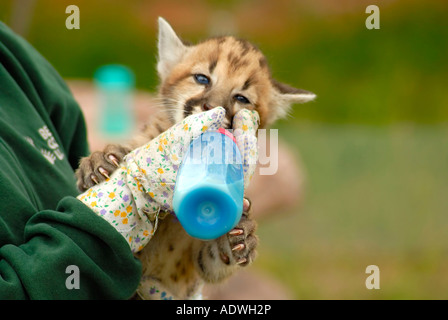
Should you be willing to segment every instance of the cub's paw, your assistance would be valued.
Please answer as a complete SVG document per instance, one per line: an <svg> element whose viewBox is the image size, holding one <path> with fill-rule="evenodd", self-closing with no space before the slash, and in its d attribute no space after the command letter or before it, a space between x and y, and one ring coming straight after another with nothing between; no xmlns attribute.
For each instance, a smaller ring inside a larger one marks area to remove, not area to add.
<svg viewBox="0 0 448 320"><path fill-rule="evenodd" d="M103 150L94 152L89 156L81 159L79 168L76 172L77 184L79 190L84 191L96 184L108 179L112 172L114 172L125 155L131 151L130 149L119 145L111 145L106 146Z"/></svg>
<svg viewBox="0 0 448 320"><path fill-rule="evenodd" d="M219 251L220 259L227 265L234 265L247 266L255 259L256 253L256 248L258 244L258 238L254 233L257 226L255 220L250 217L251 205L249 200L245 198L243 205L243 214L241 219L237 226L219 240L226 242L224 245L218 246L220 250Z"/></svg>
<svg viewBox="0 0 448 320"><path fill-rule="evenodd" d="M250 216L250 201L244 198L243 209L243 214L241 219L237 226L228 233L212 241L196 241L193 253L194 262L199 275L206 281L210 283L217 283L222 281L230 276L241 267L247 266L254 261L256 254L256 248L258 244L258 238L254 233L256 229L256 222Z"/></svg>

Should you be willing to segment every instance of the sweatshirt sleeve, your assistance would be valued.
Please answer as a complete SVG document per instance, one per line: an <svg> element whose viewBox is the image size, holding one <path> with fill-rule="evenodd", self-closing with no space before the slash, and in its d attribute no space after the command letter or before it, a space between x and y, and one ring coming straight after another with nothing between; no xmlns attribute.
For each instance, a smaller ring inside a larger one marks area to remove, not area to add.
<svg viewBox="0 0 448 320"><path fill-rule="evenodd" d="M141 274L141 265L133 256L126 241L106 221L95 215L77 199L72 197L67 197L61 200L56 210L45 210L34 214L25 225L24 232L24 243L20 245L8 244L0 247L0 300L9 299L126 299L131 297L137 288Z"/></svg>
<svg viewBox="0 0 448 320"><path fill-rule="evenodd" d="M127 299L136 291L141 275L141 264L133 255L127 243L113 227L78 200L73 169L77 167L79 158L87 154L86 130L81 111L64 82L51 65L30 45L0 22L0 300L7 299Z"/></svg>

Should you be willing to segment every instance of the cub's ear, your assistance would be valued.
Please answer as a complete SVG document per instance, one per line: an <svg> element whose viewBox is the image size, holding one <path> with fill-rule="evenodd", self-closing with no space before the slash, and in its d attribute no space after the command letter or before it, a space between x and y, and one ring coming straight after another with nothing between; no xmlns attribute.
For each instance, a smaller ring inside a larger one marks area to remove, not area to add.
<svg viewBox="0 0 448 320"><path fill-rule="evenodd" d="M273 117L272 122L287 115L291 108L291 105L295 103L305 103L313 100L317 97L314 93L301 89L294 88L286 84L277 81L271 78L274 93L273 94L273 103L275 110Z"/></svg>
<svg viewBox="0 0 448 320"><path fill-rule="evenodd" d="M166 20L160 17L158 19L159 32L158 35L158 58L157 69L162 81L167 77L174 65L178 63L187 50L187 48L176 34L172 28Z"/></svg>

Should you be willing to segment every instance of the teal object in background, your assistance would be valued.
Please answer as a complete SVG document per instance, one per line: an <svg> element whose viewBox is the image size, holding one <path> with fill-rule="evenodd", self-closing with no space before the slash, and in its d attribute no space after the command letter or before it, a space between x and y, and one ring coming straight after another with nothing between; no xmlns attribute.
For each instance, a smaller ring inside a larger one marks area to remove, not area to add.
<svg viewBox="0 0 448 320"><path fill-rule="evenodd" d="M203 240L210 240L218 238L233 229L241 218L243 208L244 180L241 155L232 135L223 129L218 132L206 132L192 142L184 157L177 176L173 199L173 209L179 221L185 230L190 236Z"/></svg>
<svg viewBox="0 0 448 320"><path fill-rule="evenodd" d="M133 72L127 67L120 65L106 65L99 68L95 73L94 77L95 83L98 93L99 103L101 110L99 119L100 131L106 138L119 139L129 138L134 129L135 123L133 105L133 91L135 84L135 78Z"/></svg>

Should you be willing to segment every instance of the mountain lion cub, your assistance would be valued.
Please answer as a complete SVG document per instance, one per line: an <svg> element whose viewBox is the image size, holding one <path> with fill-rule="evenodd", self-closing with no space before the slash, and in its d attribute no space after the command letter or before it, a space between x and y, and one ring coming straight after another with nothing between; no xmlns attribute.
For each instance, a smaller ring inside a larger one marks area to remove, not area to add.
<svg viewBox="0 0 448 320"><path fill-rule="evenodd" d="M226 113L225 126L230 128L234 114L244 108L258 111L260 119L260 128L265 128L277 119L286 116L292 103L304 103L314 99L314 94L304 90L296 89L272 79L266 59L259 49L247 41L230 36L211 38L196 45L191 45L181 41L172 28L164 19L159 18L158 57L157 69L160 79L159 98L163 107L146 126L140 136L127 146L109 145L102 151L93 152L89 157L82 159L77 174L79 189L84 190L106 179L114 170L125 154L149 141L174 124L191 114L205 111L218 106L225 107ZM224 280L239 268L250 264L254 259L258 240L254 233L256 224L249 214L250 203L245 200L243 217L237 226L227 234L213 241L203 241L189 237L173 215L168 215L160 222L157 231L147 246L138 254L143 266L143 282L147 285L141 285L137 292L141 298L145 299L170 297L180 299L189 299L197 297L204 281L215 283Z"/></svg>

